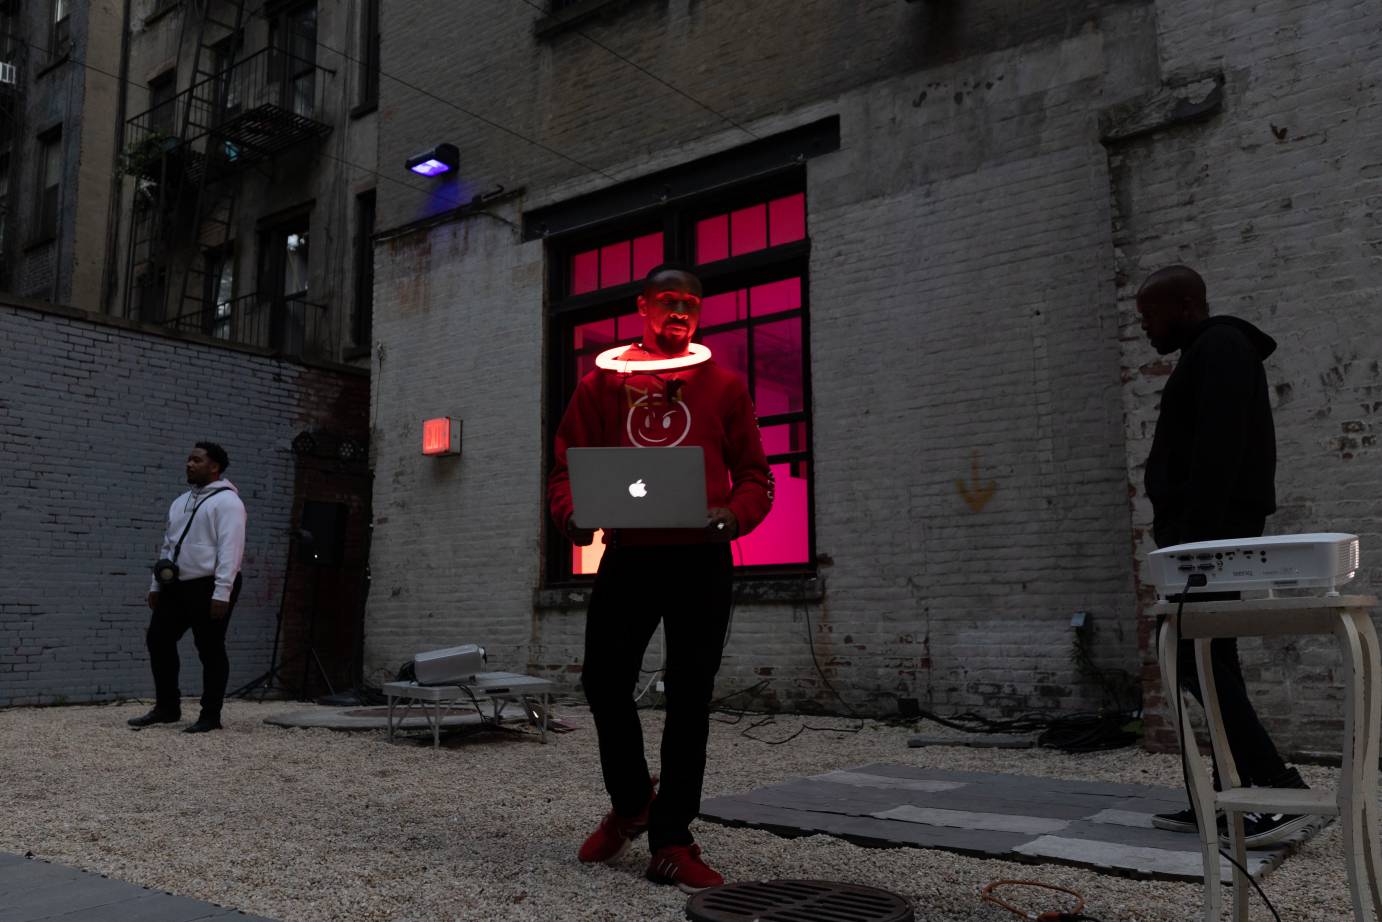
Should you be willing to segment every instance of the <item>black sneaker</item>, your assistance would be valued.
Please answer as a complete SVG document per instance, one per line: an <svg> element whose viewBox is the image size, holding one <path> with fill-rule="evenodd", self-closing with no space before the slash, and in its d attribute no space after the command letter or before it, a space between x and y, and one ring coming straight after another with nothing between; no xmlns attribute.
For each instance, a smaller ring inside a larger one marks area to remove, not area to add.
<svg viewBox="0 0 1382 922"><path fill-rule="evenodd" d="M1248 813L1243 816L1245 848L1256 849L1280 843L1308 827L1314 819L1311 815L1299 815ZM1226 828L1221 830L1220 839L1224 846L1229 845Z"/></svg>
<svg viewBox="0 0 1382 922"><path fill-rule="evenodd" d="M1178 812L1154 815L1152 819L1153 827L1171 832L1194 834L1198 829L1195 812L1188 808ZM1221 829L1224 822L1222 815L1216 815Z"/></svg>
<svg viewBox="0 0 1382 922"><path fill-rule="evenodd" d="M127 724L133 728L140 729L154 724L178 722L181 718L179 712L173 711L164 711L155 707L145 714L140 716L128 719Z"/></svg>
<svg viewBox="0 0 1382 922"><path fill-rule="evenodd" d="M219 720L203 717L199 717L197 721L185 728L182 732L195 734L208 732L222 729L222 725Z"/></svg>

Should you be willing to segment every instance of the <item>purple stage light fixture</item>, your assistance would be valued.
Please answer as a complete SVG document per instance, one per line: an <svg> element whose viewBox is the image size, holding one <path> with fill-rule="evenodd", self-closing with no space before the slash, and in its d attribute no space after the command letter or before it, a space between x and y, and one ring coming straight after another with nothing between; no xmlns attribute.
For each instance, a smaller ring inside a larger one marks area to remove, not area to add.
<svg viewBox="0 0 1382 922"><path fill-rule="evenodd" d="M459 161L459 152L457 146L447 143L441 143L430 149L408 159L405 164L409 170L423 176L432 177L457 169Z"/></svg>

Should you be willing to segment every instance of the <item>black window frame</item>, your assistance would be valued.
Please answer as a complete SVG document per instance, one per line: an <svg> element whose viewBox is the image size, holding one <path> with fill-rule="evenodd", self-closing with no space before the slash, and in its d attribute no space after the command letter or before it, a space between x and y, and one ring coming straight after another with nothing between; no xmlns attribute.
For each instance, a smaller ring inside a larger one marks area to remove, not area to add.
<svg viewBox="0 0 1382 922"><path fill-rule="evenodd" d="M267 345L274 350L292 350L299 345L305 330L295 327L295 321L305 322L305 317L297 316L308 309L307 297L312 290L313 270L311 258L311 245L314 203L306 203L261 219L258 223L256 273L256 295L260 310L268 309ZM288 291L288 265L287 238L295 233L307 237L307 261L304 288Z"/></svg>
<svg viewBox="0 0 1382 922"><path fill-rule="evenodd" d="M167 137L174 136L180 130L176 122L175 106L173 102L177 95L177 67L170 67L149 80L148 87L148 107L149 115L148 126L151 131L156 131ZM164 112L157 112L161 107Z"/></svg>
<svg viewBox="0 0 1382 922"><path fill-rule="evenodd" d="M381 0L362 0L360 28L361 44L359 56L359 91L356 105L351 114L358 117L376 110L379 102L380 82L380 10Z"/></svg>
<svg viewBox="0 0 1382 922"><path fill-rule="evenodd" d="M318 0L302 0L273 7L265 13L270 17L269 46L275 56L273 60L274 77L279 83L279 104L287 111L306 118L315 118L317 113L319 84L317 71L318 45L321 32L321 12ZM309 81L308 112L298 112L297 107L298 96L297 89L301 81ZM309 43L306 34L297 28L303 15L311 11L312 31ZM310 56L305 58L296 53L299 39L309 46Z"/></svg>
<svg viewBox="0 0 1382 922"><path fill-rule="evenodd" d="M805 426L805 449L769 456L769 464L804 464L807 478L807 561L799 564L735 565L735 579L768 580L816 575L814 435L810 347L810 226L804 239L700 265L694 263L695 229L697 220L807 191L804 166L682 199L631 217L613 219L547 240L547 263L549 300L546 319L550 348L548 369L547 420L544 436L546 470L551 470L554 435L576 384L579 352L568 347L576 325L628 315L641 288L641 279L576 295L561 296L570 289L571 257L594 248L660 231L663 235L663 259L692 265L701 280L705 297L792 277L801 278L801 308L768 315L763 321L750 318L709 328L717 332L799 317L801 324L803 410L759 418L761 427L798 422ZM555 588L590 586L594 574L572 574L570 541L548 522L543 585ZM750 350L749 385L753 394L753 364Z"/></svg>
<svg viewBox="0 0 1382 922"><path fill-rule="evenodd" d="M355 232L354 302L351 323L352 344L358 349L367 350L371 347L374 272L373 257L373 237L376 229L377 209L377 190L371 189L356 195Z"/></svg>
<svg viewBox="0 0 1382 922"><path fill-rule="evenodd" d="M62 126L46 130L38 135L38 152L36 167L37 180L35 187L37 191L34 209L33 235L30 244L42 244L57 238L61 225L61 211L63 180L62 169ZM48 175L48 155L50 148L56 148L57 158L57 174L55 179Z"/></svg>
<svg viewBox="0 0 1382 922"><path fill-rule="evenodd" d="M73 0L51 0L50 15L49 50L48 59L50 63L55 63L69 56L72 49L72 37L71 33Z"/></svg>
<svg viewBox="0 0 1382 922"><path fill-rule="evenodd" d="M233 238L220 245L207 249L201 255L204 273L202 294L205 314L203 321L206 333L213 338L235 341L236 309L240 285L237 243ZM219 283L226 268L230 270L231 290L228 299L223 303L219 298ZM224 317L218 313L222 303L227 304L228 309Z"/></svg>

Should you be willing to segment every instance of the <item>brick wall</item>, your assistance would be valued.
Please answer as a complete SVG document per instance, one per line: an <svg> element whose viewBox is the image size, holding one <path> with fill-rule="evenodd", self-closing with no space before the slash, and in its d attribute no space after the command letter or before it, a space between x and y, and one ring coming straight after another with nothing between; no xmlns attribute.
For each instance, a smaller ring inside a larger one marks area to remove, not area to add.
<svg viewBox="0 0 1382 922"><path fill-rule="evenodd" d="M471 642L484 643L496 668L521 669L527 662L538 568L543 486L541 307L543 269L541 244L518 245L515 229L491 218L479 218L383 242L377 250L375 338L383 346L372 380L375 414L371 441L375 474L371 566L373 577L366 626L366 679L388 679L416 651ZM423 419L450 415L462 421L462 451L460 457L424 457L420 452Z"/></svg>
<svg viewBox="0 0 1382 922"><path fill-rule="evenodd" d="M268 663L281 587L294 489L293 437L304 428L347 425L351 406L363 411L364 376L297 365L257 355L165 338L124 323L113 323L69 309L4 303L0 313L0 546L0 705L70 702L152 696L145 641L149 565L155 557L169 502L186 487L181 463L196 440L220 441L232 458L228 476L239 489L249 513L244 589L229 631L232 688L263 672ZM200 668L189 636L182 645L184 695L200 692Z"/></svg>
<svg viewBox="0 0 1382 922"><path fill-rule="evenodd" d="M449 29L386 18L384 67L430 87L443 78L470 110L495 118L581 163L484 127L452 108L386 83L381 107L383 163L444 138L462 145L460 174L418 193L380 188L381 227L422 217L501 185L524 193L497 211L505 218L834 114L841 119L841 149L807 163L817 547L823 598L739 604L721 678L721 693L767 679L759 704L838 709L815 662L854 708L890 713L903 697L940 710L1068 710L1101 703L1102 691L1072 663L1072 612L1092 614L1092 657L1100 667L1137 673L1140 663L1137 574L1147 513L1135 498L1158 381L1143 376L1128 300L1132 276L1173 254L1203 248L1211 275L1234 263L1240 297L1268 271L1291 277L1270 332L1321 341L1296 355L1281 408L1284 512L1273 525L1285 531L1353 503L1330 523L1376 538L1376 511L1353 497L1378 477L1367 465L1377 371L1364 304L1377 283L1376 249L1349 233L1374 218L1370 189L1379 176L1364 127L1377 84L1359 69L1380 14L1357 4L1318 19L1242 2L1202 11L1191 3L937 4L711 4L634 2L583 29L718 112L669 91L572 32L536 43L529 33L534 12L515 8ZM482 215L390 240L377 248L376 333L386 355L375 381L376 549L367 638L367 660L381 677L419 648L474 640L500 649L503 663L573 678L580 662L582 595L541 590L544 333L543 250ZM1100 116L1181 76L1218 68L1229 74L1229 99L1218 119L1104 147ZM1333 677L1307 646L1259 676L1299 687L1304 718L1280 727L1291 747L1325 746L1308 726ZM463 458L425 461L415 450L421 418L445 413L466 417ZM1350 54L1316 63L1303 51L1351 29ZM1276 239L1255 241L1256 262L1228 257L1267 227ZM971 508L961 490L993 483L992 499ZM464 48L462 68L421 51ZM1295 108L1334 122L1295 126ZM1225 172L1217 184L1200 178L1202 165ZM1338 469L1320 479L1317 455Z"/></svg>
<svg viewBox="0 0 1382 922"><path fill-rule="evenodd" d="M838 112L843 148L808 165L818 549L826 595L817 602L740 603L721 675L726 690L769 679L762 704L838 709L811 656L853 707L892 713L901 697L941 709L981 707L996 711L1086 707L1102 694L1071 663L1073 611L1093 613L1095 660L1108 668L1136 668L1118 382L1119 356L1109 249L1108 182L1094 128L1098 107L1155 78L1123 50L1152 43L1151 19L1139 5L1125 5L1100 29L1053 35L1025 47L1000 47L919 73L882 79L750 127L761 134ZM474 640L501 649L505 664L573 677L581 654L581 606L534 608L542 545L543 253L491 219L475 218L387 242L377 250L376 331L387 356L375 379L376 527L366 673L382 677L419 648ZM563 90L540 102L559 126L598 146L596 161L619 164L646 86L573 109ZM420 419L447 411L466 418L460 460L424 460L416 450ZM729 61L785 100L805 94L787 60ZM573 40L536 55L578 55L590 86L615 72ZM973 478L977 458L979 484L998 483L992 502L973 512L955 486ZM558 200L586 182L579 176L564 184L534 183L522 206ZM698 119L662 119L649 134L675 130L697 145L711 128ZM709 43L711 12L668 22ZM876 7L867 40L882 48L894 10ZM516 149L515 161L543 177L548 165ZM724 44L744 22L716 22L714 39ZM630 11L624 41L645 26L646 11ZM421 103L401 93L387 111L414 111ZM819 75L814 92L840 86L834 73ZM1105 85L1110 59L1118 59L1118 85ZM670 151L658 151L649 162L665 166ZM477 172L494 156L478 150Z"/></svg>
<svg viewBox="0 0 1382 922"><path fill-rule="evenodd" d="M1266 362L1278 434L1278 512L1267 522L1267 533L1342 531L1361 535L1364 567L1349 591L1374 594L1382 584L1382 474L1376 438L1382 423L1382 321L1376 308L1382 289L1382 95L1375 66L1382 13L1373 3L1337 3L1309 6L1283 2L1217 5L1158 2L1158 45L1169 80L1221 70L1224 84L1222 110L1202 122L1171 127L1110 147L1112 198L1115 203L1119 315L1122 324L1128 470L1133 490L1137 561L1152 549L1150 507L1142 494L1143 463L1150 444L1159 392L1172 364L1156 356L1138 330L1133 296L1146 275L1163 265L1183 261L1205 275L1212 312L1242 316L1278 339L1278 351ZM1266 726L1291 749L1337 751L1338 655L1332 639L1288 639L1242 642L1245 673ZM1150 686L1156 686L1150 624L1143 616L1142 654Z"/></svg>

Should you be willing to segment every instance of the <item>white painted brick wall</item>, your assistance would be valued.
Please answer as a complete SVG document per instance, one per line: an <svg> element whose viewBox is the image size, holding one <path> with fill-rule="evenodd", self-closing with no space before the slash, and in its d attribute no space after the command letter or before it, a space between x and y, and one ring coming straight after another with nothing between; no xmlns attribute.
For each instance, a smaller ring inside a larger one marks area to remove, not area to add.
<svg viewBox="0 0 1382 922"><path fill-rule="evenodd" d="M1376 320L1364 311L1377 284L1375 76L1368 73L1382 12L1360 3L1334 5L1318 19L1280 4L1093 3L1056 10L1036 3L974 2L945 32L932 4L714 3L635 3L588 31L760 136L838 113L843 149L808 164L817 536L827 594L822 605L740 605L721 676L721 692L769 678L767 704L837 707L814 670L808 623L821 664L853 707L889 712L901 696L944 710L1073 709L1100 698L1072 667L1070 613L1091 611L1101 666L1140 670L1133 542L1146 511L1128 501L1129 480L1138 483L1157 386L1133 374L1125 273L1181 252L1199 256L1236 312L1250 289L1271 333L1321 345L1285 351L1293 399L1282 403L1284 521L1346 511L1377 548L1372 467ZM367 660L379 677L423 647L475 640L574 682L581 652L581 613L532 609L542 567L544 350L543 252L487 218L473 218L378 247L375 331L387 354L375 385L376 532ZM748 136L573 34L534 44L530 12L516 6L446 27L385 11L384 67L430 87L443 83L465 104L621 180L745 142ZM498 185L526 189L521 208L546 204L613 183L386 81L381 109L381 162L393 162L441 138L461 145L461 173L425 194L380 187L380 227L411 220ZM1215 123L1135 145L1113 161L1099 142L1099 112L1156 88L1164 76L1219 67L1230 73L1230 103ZM446 412L467 419L461 460L424 460L417 451L421 418ZM1331 680L1328 663L1304 643L1278 667L1317 698ZM976 514L956 494L977 453L981 480L998 482L993 502ZM1267 122L1291 127L1284 147L1269 135ZM1201 162L1224 174L1211 184L1197 178ZM1307 475L1328 455L1338 475ZM1323 52L1345 34L1348 53ZM1304 428L1327 414L1328 433Z"/></svg>
<svg viewBox="0 0 1382 922"><path fill-rule="evenodd" d="M1138 560L1152 549L1150 507L1141 491L1159 393L1171 364L1159 360L1138 330L1133 296L1144 277L1162 265L1180 261L1198 269L1206 279L1212 312L1238 315L1262 327L1280 345L1265 367L1272 390L1278 449L1278 513L1267 520L1268 534L1333 530L1357 533L1362 539L1363 569L1350 591L1374 594L1382 584L1382 472L1376 436L1382 428L1382 233L1382 97L1377 66L1382 9L1367 3L1158 4L1159 45L1168 73L1198 73L1221 67L1226 76L1224 111L1204 124L1177 128L1120 146L1112 154L1113 197L1120 203L1118 249L1129 480L1137 490L1134 507ZM1277 737L1297 749L1338 750L1338 703L1330 699L1339 661L1331 640L1290 639L1243 643L1245 673L1264 721Z"/></svg>
<svg viewBox="0 0 1382 922"><path fill-rule="evenodd" d="M891 712L900 696L942 708L1083 707L1091 694L1070 663L1071 612L1088 609L1098 627L1096 658L1109 667L1136 668L1118 382L1119 359L1109 252L1108 183L1094 129L1106 53L1147 25L1132 17L1107 36L1094 30L1029 49L1002 51L852 90L823 107L842 116L843 149L809 165L808 208L813 243L811 324L816 433L817 544L828 589L820 605L740 605L721 676L727 689L770 678L765 701L838 708L816 673L805 631L809 621L819 662L854 706ZM377 381L375 578L368 625L368 673L382 678L418 649L473 640L525 655L530 668L576 676L583 620L578 612L533 612L542 525L542 253L538 244L516 245L500 223L472 219L379 247L375 329L387 355ZM654 104L626 76L601 99L564 106L562 89L543 102L556 137L569 130L600 141L600 163L621 163L633 113ZM421 418L446 413L466 417L460 461L423 459L416 449ZM1000 491L983 513L972 513L955 490L978 451L983 479L997 479ZM561 51L591 65L579 82L587 93L611 68L564 38ZM491 431L473 417L498 400L511 408L506 431ZM498 56L478 103L501 92L510 58ZM801 93L778 61L763 80L784 96ZM658 119L646 141L672 126L694 139L707 125ZM511 151L517 160L541 178L550 165L535 153ZM496 157L473 140L467 176ZM776 118L781 125L808 121L824 113L819 105ZM549 201L553 192L538 182L530 197ZM715 96L719 83L686 84ZM422 105L400 93L398 111Z"/></svg>
<svg viewBox="0 0 1382 922"><path fill-rule="evenodd" d="M376 681L392 674L416 651L474 641L486 645L494 668L521 668L527 663L532 621L532 592L537 580L543 485L542 386L543 265L541 244L518 245L515 230L493 219L479 218L381 244L377 259L375 336L385 349L372 383L378 411L373 424L375 525L371 546L372 585L368 608L366 677ZM442 415L462 420L461 457L426 457L421 454L421 421Z"/></svg>

